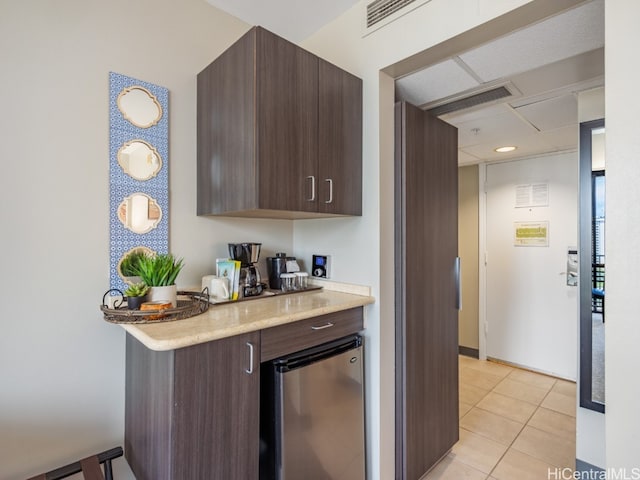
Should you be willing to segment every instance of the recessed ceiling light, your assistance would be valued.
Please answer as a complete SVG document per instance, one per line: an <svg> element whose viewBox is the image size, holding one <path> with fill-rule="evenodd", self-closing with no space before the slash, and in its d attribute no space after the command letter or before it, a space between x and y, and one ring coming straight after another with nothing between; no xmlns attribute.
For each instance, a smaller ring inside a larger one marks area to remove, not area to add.
<svg viewBox="0 0 640 480"><path fill-rule="evenodd" d="M517 149L517 147L515 146L503 146L495 149L494 151L500 153L504 153L511 152Z"/></svg>

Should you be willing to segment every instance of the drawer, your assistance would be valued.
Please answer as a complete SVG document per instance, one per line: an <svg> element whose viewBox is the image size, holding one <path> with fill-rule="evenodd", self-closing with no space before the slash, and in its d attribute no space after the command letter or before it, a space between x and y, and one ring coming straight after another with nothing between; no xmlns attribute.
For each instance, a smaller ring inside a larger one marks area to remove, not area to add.
<svg viewBox="0 0 640 480"><path fill-rule="evenodd" d="M342 311L298 321L283 325L262 330L261 335L261 362L267 361L295 352L363 330L363 307L357 307L352 309Z"/></svg>

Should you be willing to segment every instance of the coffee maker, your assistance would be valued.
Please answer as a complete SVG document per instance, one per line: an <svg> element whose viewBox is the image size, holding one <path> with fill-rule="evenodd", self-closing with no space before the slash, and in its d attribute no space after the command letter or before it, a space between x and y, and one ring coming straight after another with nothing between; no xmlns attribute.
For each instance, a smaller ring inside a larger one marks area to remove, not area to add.
<svg viewBox="0 0 640 480"><path fill-rule="evenodd" d="M260 295L264 288L257 265L261 247L261 243L228 243L229 253L232 260L240 261L239 294L242 297L247 297Z"/></svg>

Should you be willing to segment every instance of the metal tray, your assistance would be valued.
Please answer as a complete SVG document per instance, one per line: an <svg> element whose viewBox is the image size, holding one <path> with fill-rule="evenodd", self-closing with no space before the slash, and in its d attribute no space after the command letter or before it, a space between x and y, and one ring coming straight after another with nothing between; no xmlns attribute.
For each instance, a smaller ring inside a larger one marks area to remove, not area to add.
<svg viewBox="0 0 640 480"><path fill-rule="evenodd" d="M104 315L104 320L113 323L140 324L165 322L183 319L202 314L207 311L209 307L208 294L208 289L198 292L178 291L177 307L168 309L140 311L141 310L131 310L124 306L124 296L120 290L115 289L111 289L104 294L102 304L100 308ZM106 303L106 296L113 292L118 293L122 298L115 301L114 308L110 308Z"/></svg>

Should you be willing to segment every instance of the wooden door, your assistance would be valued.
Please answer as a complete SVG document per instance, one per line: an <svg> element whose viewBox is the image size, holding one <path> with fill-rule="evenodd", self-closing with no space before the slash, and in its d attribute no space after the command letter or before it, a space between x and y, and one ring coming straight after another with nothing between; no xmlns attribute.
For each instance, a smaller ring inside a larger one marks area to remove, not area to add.
<svg viewBox="0 0 640 480"><path fill-rule="evenodd" d="M330 213L350 215L362 215L362 80L335 66L330 63L319 59L318 160L318 211L322 213Z"/></svg>
<svg viewBox="0 0 640 480"><path fill-rule="evenodd" d="M457 242L457 129L412 105L403 102L396 105L396 255L398 264L396 290L396 479L417 480L451 449L458 438L458 371L457 276L456 272Z"/></svg>
<svg viewBox="0 0 640 480"><path fill-rule="evenodd" d="M263 209L301 211L317 211L318 188L317 167L318 79L318 57L289 42L261 28L257 28L256 80L257 84L256 124L259 184L259 207Z"/></svg>
<svg viewBox="0 0 640 480"><path fill-rule="evenodd" d="M177 350L175 354L175 394L173 449L173 478L219 480L240 479L257 480L259 476L259 415L260 383L259 376L260 332L249 333Z"/></svg>

